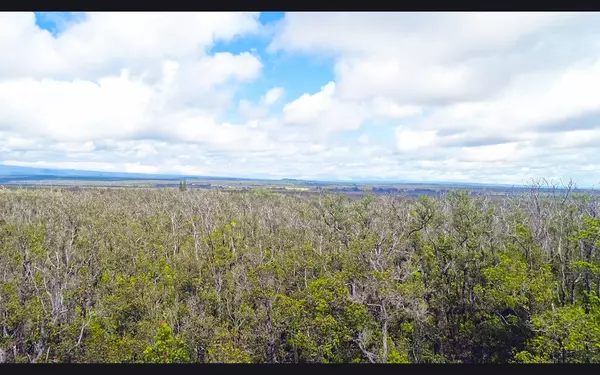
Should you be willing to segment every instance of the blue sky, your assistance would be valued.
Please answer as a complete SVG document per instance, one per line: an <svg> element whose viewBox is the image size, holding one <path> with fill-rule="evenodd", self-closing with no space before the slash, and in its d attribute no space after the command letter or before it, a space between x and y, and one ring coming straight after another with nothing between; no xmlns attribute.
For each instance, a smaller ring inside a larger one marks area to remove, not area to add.
<svg viewBox="0 0 600 375"><path fill-rule="evenodd" d="M318 91L323 83L334 79L331 62L317 56L292 55L285 53L270 53L266 51L270 41L269 35L244 35L227 41L218 41L211 46L211 52L229 52L235 54L255 50L264 65L263 74L254 81L241 87L237 94L238 99L247 98L258 100L270 88L276 86L288 87L286 95L292 97L297 97L306 92ZM35 12L37 26L52 33L53 35L57 35L65 28L65 24L82 21L84 16L80 13L66 12ZM272 27L285 16L285 12L261 12L258 21L266 27Z"/></svg>
<svg viewBox="0 0 600 375"><path fill-rule="evenodd" d="M265 35L248 35L228 41L222 41L215 43L211 50L213 52L230 52L235 54L247 51L255 51L264 65L262 69L263 73L255 80L240 87L236 96L237 100L246 99L256 101L260 100L261 96L272 87L285 87L286 91L282 99L288 98L292 99L308 92L317 92L323 84L333 80L334 76L331 61L315 55L292 54L284 52L268 52L267 49L271 40L269 33ZM285 12L262 12L259 17L259 22L267 28L272 28L285 17ZM239 119L234 112L230 117L233 121ZM273 108L281 109L283 104L279 103Z"/></svg>
<svg viewBox="0 0 600 375"><path fill-rule="evenodd" d="M600 141L600 73L600 16L590 13L281 13L102 13L17 13L0 15L0 48L12 51L0 64L0 160L3 164L132 172L203 174L246 177L486 182L520 184L532 179L574 180L581 185L597 185L600 157L595 147Z"/></svg>

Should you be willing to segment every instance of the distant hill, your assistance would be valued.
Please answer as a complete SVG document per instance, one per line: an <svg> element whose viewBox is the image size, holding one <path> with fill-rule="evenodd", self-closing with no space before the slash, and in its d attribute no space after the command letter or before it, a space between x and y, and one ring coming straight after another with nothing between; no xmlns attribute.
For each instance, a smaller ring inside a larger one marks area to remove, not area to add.
<svg viewBox="0 0 600 375"><path fill-rule="evenodd" d="M89 171L83 170L61 169L56 169L14 166L0 165L0 178L4 179L8 178L15 179L25 179L29 180L38 178L47 179L55 178L62 179L76 179L81 178L89 180L90 178L107 179L173 179L184 178L185 176L153 174L113 172Z"/></svg>
<svg viewBox="0 0 600 375"><path fill-rule="evenodd" d="M146 180L169 180L194 179L224 181L270 181L269 179L259 178L245 178L210 176L179 175L173 174L156 174L94 171L85 170L42 168L0 165L0 183L12 181L68 180L101 181ZM399 180L350 180L339 181L331 180L308 180L289 178L285 178L278 180L283 182L300 183L315 185L342 184L340 185L372 184L385 185L389 184L418 185L431 185L461 187L477 187L481 188L490 187L517 187L521 188L526 186L520 185L479 183L430 181L426 182Z"/></svg>
<svg viewBox="0 0 600 375"><path fill-rule="evenodd" d="M71 180L104 181L133 180L169 180L192 179L204 179L228 181L246 181L254 179L227 177L166 174L155 174L137 173L115 172L93 171L84 170L64 169L42 168L0 165L0 182L16 181L51 180Z"/></svg>

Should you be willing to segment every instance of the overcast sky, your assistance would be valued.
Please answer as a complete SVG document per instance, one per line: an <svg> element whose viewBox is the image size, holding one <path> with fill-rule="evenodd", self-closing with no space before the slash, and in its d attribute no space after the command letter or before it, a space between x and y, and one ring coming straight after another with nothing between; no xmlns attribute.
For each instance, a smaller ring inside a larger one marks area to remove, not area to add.
<svg viewBox="0 0 600 375"><path fill-rule="evenodd" d="M0 161L4 164L93 170L273 178L364 179L522 183L532 178L572 179L583 187L600 185L600 15L596 13L214 13L1 13L0 20Z"/></svg>

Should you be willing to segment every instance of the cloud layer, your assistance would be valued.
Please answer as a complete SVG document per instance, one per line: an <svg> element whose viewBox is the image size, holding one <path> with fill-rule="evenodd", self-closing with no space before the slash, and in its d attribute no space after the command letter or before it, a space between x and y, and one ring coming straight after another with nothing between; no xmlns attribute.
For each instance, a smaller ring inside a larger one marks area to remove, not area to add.
<svg viewBox="0 0 600 375"><path fill-rule="evenodd" d="M273 24L263 24L258 13L87 13L52 19L54 31L40 26L40 16L32 13L0 13L0 49L5 52L0 60L0 160L7 164L137 172L332 179L375 179L522 183L531 178L573 179L581 185L594 186L600 181L600 14L586 13L288 13ZM297 68L289 72L297 82L309 82L314 90L293 97L294 87L268 79L272 62L300 59L318 59L331 63L331 79L324 81ZM261 79L271 85L259 90Z"/></svg>

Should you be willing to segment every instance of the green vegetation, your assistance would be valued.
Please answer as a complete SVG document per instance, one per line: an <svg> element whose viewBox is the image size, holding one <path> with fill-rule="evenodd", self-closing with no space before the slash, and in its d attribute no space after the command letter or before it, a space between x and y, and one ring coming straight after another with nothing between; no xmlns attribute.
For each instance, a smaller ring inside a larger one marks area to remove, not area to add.
<svg viewBox="0 0 600 375"><path fill-rule="evenodd" d="M600 363L600 197L574 194L568 190L543 193L534 187L528 194L498 199L455 191L438 198L409 199L388 195L352 199L340 194L280 194L267 191L231 192L175 188L169 189L94 189L74 191L51 189L0 189L0 362L257 363Z"/></svg>

